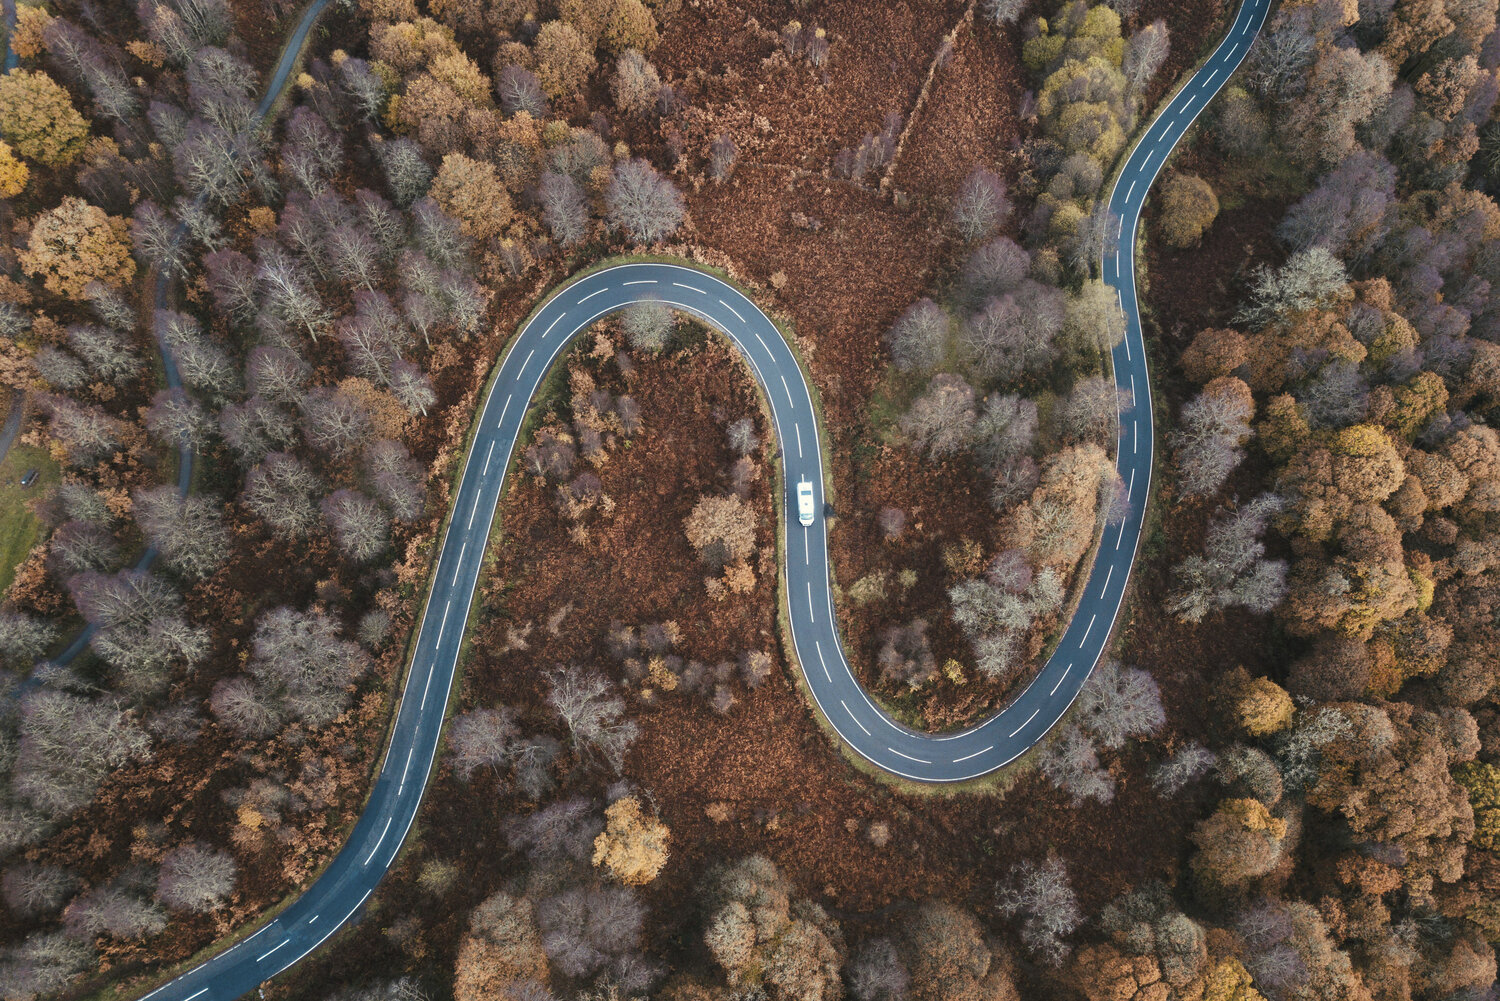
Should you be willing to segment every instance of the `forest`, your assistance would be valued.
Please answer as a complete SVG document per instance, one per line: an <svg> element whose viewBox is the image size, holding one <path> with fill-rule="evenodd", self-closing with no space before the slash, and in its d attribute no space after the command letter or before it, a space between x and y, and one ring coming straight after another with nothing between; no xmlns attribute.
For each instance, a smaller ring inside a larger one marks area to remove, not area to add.
<svg viewBox="0 0 1500 1001"><path fill-rule="evenodd" d="M382 883L336 936L262 989L275 1001L1011 1001L1482 1001L1496 996L1500 911L1500 431L1500 113L1497 0L1280 0L1244 60L1168 159L1139 224L1137 273L1152 392L1118 391L1109 360L1127 325L1100 259L1122 222L1107 209L1120 162L1236 17L1229 0L459 0L16 0L0 95L0 617L0 999L140 998L244 935L314 882L349 837L386 751L454 492L491 374L528 315L570 276L617 261L684 260L741 288L775 319L814 387L825 444L834 608L854 674L893 720L934 733L979 724L1026 690L1070 619L1098 540L1127 504L1115 463L1121 416L1149 407L1158 435L1146 532L1111 644L1061 723L1018 762L947 790L892 779L844 748L811 701L786 625L777 431L751 366L700 318L648 299L597 321L560 355L531 405L497 511L439 752L415 823Z"/></svg>

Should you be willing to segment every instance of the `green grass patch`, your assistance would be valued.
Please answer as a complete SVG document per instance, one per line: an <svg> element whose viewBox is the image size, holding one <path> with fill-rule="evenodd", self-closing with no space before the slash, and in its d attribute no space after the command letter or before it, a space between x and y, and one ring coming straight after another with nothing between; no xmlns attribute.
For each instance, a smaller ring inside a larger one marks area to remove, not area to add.
<svg viewBox="0 0 1500 1001"><path fill-rule="evenodd" d="M33 502L47 495L60 479L60 467L45 449L16 443L0 463L0 593L9 587L19 566L42 537L43 525L32 509ZM29 487L21 487L22 477L32 469L38 474Z"/></svg>

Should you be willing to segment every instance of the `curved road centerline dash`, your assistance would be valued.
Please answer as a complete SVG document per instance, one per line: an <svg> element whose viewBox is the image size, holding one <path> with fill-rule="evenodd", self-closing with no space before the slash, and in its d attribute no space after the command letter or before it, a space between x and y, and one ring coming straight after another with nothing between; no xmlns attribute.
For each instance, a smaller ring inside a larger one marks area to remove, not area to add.
<svg viewBox="0 0 1500 1001"><path fill-rule="evenodd" d="M529 403L554 360L571 339L601 317L650 294L722 331L745 356L770 405L783 465L785 600L797 659L819 710L847 744L879 769L913 780L938 784L979 777L1012 761L1042 738L1065 713L1108 643L1126 588L1142 529L1154 451L1150 390L1135 287L1135 234L1146 193L1175 145L1246 55L1268 12L1269 0L1246 0L1223 42L1156 116L1124 164L1107 203L1121 224L1102 261L1103 279L1118 292L1126 318L1126 338L1112 353L1116 383L1134 395L1135 407L1121 413L1117 467L1127 487L1128 513L1106 528L1075 613L1051 657L1021 694L998 715L966 731L940 735L919 733L895 722L870 699L846 662L834 617L824 517L805 528L796 519L796 486L804 479L813 485L816 510L824 509L824 476L816 411L795 356L771 320L738 290L709 273L677 263L627 263L585 275L560 288L537 310L506 351L483 405L454 499L388 748L365 809L339 855L305 892L257 932L146 996L159 1001L232 1001L296 963L358 912L394 859L412 826L436 755L456 664L497 506Z"/></svg>

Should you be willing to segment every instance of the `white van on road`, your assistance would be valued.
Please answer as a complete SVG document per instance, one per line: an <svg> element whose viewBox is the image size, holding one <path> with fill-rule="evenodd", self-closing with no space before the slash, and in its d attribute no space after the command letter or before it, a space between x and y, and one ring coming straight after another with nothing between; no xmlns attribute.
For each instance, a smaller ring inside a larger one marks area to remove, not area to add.
<svg viewBox="0 0 1500 1001"><path fill-rule="evenodd" d="M814 522L815 503L813 486L811 482L804 479L797 484L797 502L799 521L802 526L809 526Z"/></svg>

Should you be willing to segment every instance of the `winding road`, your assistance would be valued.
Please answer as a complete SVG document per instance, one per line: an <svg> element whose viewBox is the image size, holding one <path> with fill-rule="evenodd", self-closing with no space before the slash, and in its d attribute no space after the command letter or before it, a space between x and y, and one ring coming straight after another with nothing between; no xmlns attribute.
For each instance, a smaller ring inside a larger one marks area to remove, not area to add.
<svg viewBox="0 0 1500 1001"><path fill-rule="evenodd" d="M623 264L585 275L556 290L522 329L504 356L483 405L454 499L388 748L364 812L338 856L305 892L256 933L145 996L160 1001L231 1001L293 965L357 914L395 858L413 823L438 750L446 707L492 524L526 412L546 372L573 337L607 314L649 295L704 321L729 337L744 354L769 402L784 465L785 597L796 655L818 708L848 746L881 770L926 783L956 782L981 776L1008 763L1034 745L1062 717L1105 649L1121 605L1142 529L1155 449L1146 356L1135 292L1134 259L1136 229L1147 192L1174 146L1243 59L1267 15L1270 0L1246 0L1224 41L1160 112L1126 161L1108 202L1121 224L1102 261L1104 281L1117 290L1128 322L1125 339L1113 353L1116 382L1134 395L1135 406L1121 414L1117 466L1128 490L1129 509L1122 521L1107 527L1073 618L1049 661L1016 700L991 720L963 732L931 736L893 722L865 693L846 661L835 622L830 582L819 422L795 356L770 319L736 288L699 269L668 263ZM819 514L810 528L797 524L795 486L804 479L813 485Z"/></svg>

